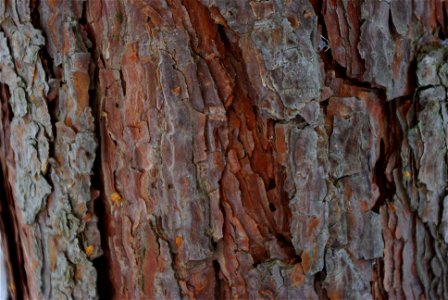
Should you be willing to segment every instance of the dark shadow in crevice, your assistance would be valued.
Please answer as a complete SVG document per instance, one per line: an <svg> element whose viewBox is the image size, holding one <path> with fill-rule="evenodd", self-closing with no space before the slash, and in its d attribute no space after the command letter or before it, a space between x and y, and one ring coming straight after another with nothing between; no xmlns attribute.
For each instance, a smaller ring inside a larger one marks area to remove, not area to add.
<svg viewBox="0 0 448 300"><path fill-rule="evenodd" d="M383 140L381 140L380 145L380 154L373 171L374 175L373 180L378 187L380 192L379 196L374 205L371 209L374 212L379 213L380 207L384 205L388 201L392 200L395 193L395 185L389 182L388 181L385 174L385 171L387 167L388 159L386 156L385 144Z"/></svg>
<svg viewBox="0 0 448 300"><path fill-rule="evenodd" d="M215 288L214 293L215 299L221 299L222 290L220 276L219 277L220 271L220 266L217 260L213 260L213 265L215 277Z"/></svg>
<svg viewBox="0 0 448 300"><path fill-rule="evenodd" d="M105 193L101 168L102 139L101 136L101 113L102 109L100 103L100 99L98 95L99 85L99 69L98 65L101 61L98 52L94 49L98 49L93 29L86 18L87 5L84 1L81 19L78 21L84 25L88 38L92 45L88 50L91 55L91 62L89 68L89 75L91 80L89 90L89 106L91 107L95 125L94 133L98 144L96 151L94 164L92 169L91 182L91 188L100 192L98 199L94 199L94 212L98 219L97 224L101 240L101 246L103 251L103 255L93 260L93 265L97 272L97 287L98 295L100 300L113 299L115 293L111 279L110 251L108 241L108 222L104 195Z"/></svg>
<svg viewBox="0 0 448 300"><path fill-rule="evenodd" d="M17 299L24 299L29 294L26 277L27 279L24 263L24 259L16 216L15 204L11 187L8 180L8 169L6 163L7 157L6 139L5 124L10 124L11 120L11 109L8 103L10 96L8 85L0 84L0 104L2 123L0 135L0 140L1 149L0 158L0 165L1 169L0 176L0 223L2 235L4 239L2 247L5 247L4 258L8 260L5 264L7 268L8 275L13 277L8 279L10 288L14 286L14 295L8 295L13 296Z"/></svg>
<svg viewBox="0 0 448 300"><path fill-rule="evenodd" d="M322 270L314 275L314 288L318 296L318 299L328 300L330 299L327 294L327 291L324 285L324 281L326 278L326 267L324 263L324 266Z"/></svg>

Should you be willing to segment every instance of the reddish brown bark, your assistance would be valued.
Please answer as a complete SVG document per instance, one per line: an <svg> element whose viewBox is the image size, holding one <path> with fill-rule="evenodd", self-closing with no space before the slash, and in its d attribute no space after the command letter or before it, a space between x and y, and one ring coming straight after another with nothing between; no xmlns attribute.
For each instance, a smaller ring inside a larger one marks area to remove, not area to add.
<svg viewBox="0 0 448 300"><path fill-rule="evenodd" d="M0 1L1 159L4 195L0 202L10 275L10 292L13 298L55 298L174 299L181 298L320 299L447 298L448 199L446 193L448 53L447 40L448 4L444 1L305 1L222 1L218 0L120 1Z"/></svg>

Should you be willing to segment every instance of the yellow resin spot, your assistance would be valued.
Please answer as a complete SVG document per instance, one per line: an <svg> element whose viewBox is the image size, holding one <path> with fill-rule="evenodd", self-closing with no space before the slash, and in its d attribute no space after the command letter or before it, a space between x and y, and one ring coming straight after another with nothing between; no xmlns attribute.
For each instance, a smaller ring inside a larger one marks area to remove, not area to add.
<svg viewBox="0 0 448 300"><path fill-rule="evenodd" d="M101 118L106 118L108 114L106 113L108 112L103 111L101 114Z"/></svg>
<svg viewBox="0 0 448 300"><path fill-rule="evenodd" d="M121 196L117 192L113 192L111 195L111 200L112 202L117 204L121 206L123 202L123 200Z"/></svg>
<svg viewBox="0 0 448 300"><path fill-rule="evenodd" d="M173 88L172 87L171 91L173 94L177 96L180 95L181 89L181 87L177 86Z"/></svg>
<svg viewBox="0 0 448 300"><path fill-rule="evenodd" d="M181 244L183 243L183 238L179 236L178 235L175 239L175 243L177 247L178 245L178 247L182 245Z"/></svg>
<svg viewBox="0 0 448 300"><path fill-rule="evenodd" d="M408 178L412 177L411 176L411 173L408 171L404 171L403 173L403 177Z"/></svg>
<svg viewBox="0 0 448 300"><path fill-rule="evenodd" d="M87 255L88 256L92 256L94 251L94 247L91 245L90 245L85 248L85 252Z"/></svg>
<svg viewBox="0 0 448 300"><path fill-rule="evenodd" d="M388 206L392 212L396 212L396 210L397 210L395 205L394 204L389 202L388 205Z"/></svg>

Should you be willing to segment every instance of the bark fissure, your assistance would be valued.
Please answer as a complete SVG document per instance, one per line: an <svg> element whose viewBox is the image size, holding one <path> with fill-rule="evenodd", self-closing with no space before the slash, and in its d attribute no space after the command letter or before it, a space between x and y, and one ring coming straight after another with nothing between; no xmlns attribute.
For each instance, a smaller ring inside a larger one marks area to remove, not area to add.
<svg viewBox="0 0 448 300"><path fill-rule="evenodd" d="M7 263L7 274L9 281L9 287L11 296L21 299L29 296L25 273L24 260L21 247L21 238L18 229L17 218L15 214L15 205L11 187L6 179L8 174L7 159L9 150L8 141L8 136L10 120L10 108L8 102L10 95L7 85L2 83L0 86L1 112L0 119L2 120L0 141L1 149L0 163L2 171L0 175L0 179L2 183L0 187L1 202L0 207L2 242L4 257Z"/></svg>
<svg viewBox="0 0 448 300"><path fill-rule="evenodd" d="M100 58L96 49L98 48L93 30L87 20L87 5L84 1L82 11L82 16L79 23L85 24L87 36L93 45L88 49L91 56L91 60L89 68L90 79L89 96L89 101L95 123L94 133L99 145L96 150L94 163L92 168L93 172L91 179L93 189L99 191L98 198L95 199L94 207L94 211L98 219L98 229L100 233L101 243L101 247L104 255L97 257L92 261L97 273L97 286L99 299L113 299L115 292L110 273L111 268L110 261L110 250L108 240L109 233L108 224L109 219L107 218L105 202L108 198L105 196L104 181L104 177L101 170L101 159L104 146L102 142L101 131L102 118L106 117L102 115L103 109L98 89L100 85L99 78L99 68Z"/></svg>

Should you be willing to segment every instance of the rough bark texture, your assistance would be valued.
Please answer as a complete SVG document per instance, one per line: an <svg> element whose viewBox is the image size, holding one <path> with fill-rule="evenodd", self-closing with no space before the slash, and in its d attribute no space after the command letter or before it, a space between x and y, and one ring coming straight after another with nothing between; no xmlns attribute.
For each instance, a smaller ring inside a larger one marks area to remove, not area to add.
<svg viewBox="0 0 448 300"><path fill-rule="evenodd" d="M191 299L448 299L448 197L447 193L448 99L448 3L444 1L253 0L128 0L92 1L62 0L0 0L0 136L2 177L1 216L9 274L9 291L13 298L50 299Z"/></svg>

